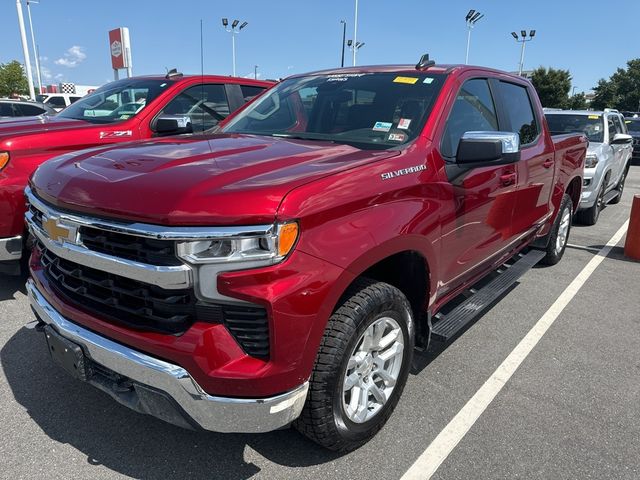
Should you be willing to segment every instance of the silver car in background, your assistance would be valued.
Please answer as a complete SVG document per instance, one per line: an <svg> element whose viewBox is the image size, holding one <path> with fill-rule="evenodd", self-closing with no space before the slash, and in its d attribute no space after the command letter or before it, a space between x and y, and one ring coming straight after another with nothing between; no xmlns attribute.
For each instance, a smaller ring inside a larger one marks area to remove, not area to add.
<svg viewBox="0 0 640 480"><path fill-rule="evenodd" d="M623 116L616 110L606 109L602 111L546 110L545 115L552 135L579 132L584 133L590 141L586 157L583 190L578 212L576 217L579 222L588 225L594 225L597 221L601 210L608 203L616 204L620 201L632 156L633 140L627 129Z"/></svg>

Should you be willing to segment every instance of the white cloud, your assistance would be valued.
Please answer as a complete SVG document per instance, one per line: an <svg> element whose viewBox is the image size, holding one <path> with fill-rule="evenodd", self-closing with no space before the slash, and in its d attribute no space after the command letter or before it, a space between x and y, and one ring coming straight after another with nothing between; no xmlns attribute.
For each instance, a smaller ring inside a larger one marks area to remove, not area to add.
<svg viewBox="0 0 640 480"><path fill-rule="evenodd" d="M64 66L70 68L74 68L85 60L87 56L84 51L84 47L74 45L68 49L64 56L58 59L53 62L57 65Z"/></svg>

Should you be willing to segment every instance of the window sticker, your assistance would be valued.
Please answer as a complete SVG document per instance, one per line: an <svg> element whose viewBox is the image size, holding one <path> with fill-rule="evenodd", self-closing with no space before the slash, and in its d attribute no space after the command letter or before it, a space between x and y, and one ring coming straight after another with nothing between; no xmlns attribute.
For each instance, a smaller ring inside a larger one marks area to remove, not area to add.
<svg viewBox="0 0 640 480"><path fill-rule="evenodd" d="M428 84L429 84L433 83L434 79L435 78L429 77L428 77L424 79L423 83Z"/></svg>
<svg viewBox="0 0 640 480"><path fill-rule="evenodd" d="M420 79L416 77L411 77L397 76L393 81L394 83L415 84Z"/></svg>
<svg viewBox="0 0 640 480"><path fill-rule="evenodd" d="M373 131L389 132L392 127L393 124L390 122L376 122L373 127Z"/></svg>
<svg viewBox="0 0 640 480"><path fill-rule="evenodd" d="M358 78L367 75L369 75L365 73L347 73L343 74L332 74L327 76L327 82L342 82L346 81L350 78Z"/></svg>
<svg viewBox="0 0 640 480"><path fill-rule="evenodd" d="M600 125L596 125L595 124L594 129L596 132L600 131L601 128Z"/></svg>
<svg viewBox="0 0 640 480"><path fill-rule="evenodd" d="M405 141L406 137L406 135L402 133L390 133L388 137L388 141L392 141L401 142Z"/></svg>
<svg viewBox="0 0 640 480"><path fill-rule="evenodd" d="M596 120L600 118L600 116L598 115L589 115L588 118L592 120Z"/></svg>
<svg viewBox="0 0 640 480"><path fill-rule="evenodd" d="M405 130L408 129L411 123L411 119L409 119L401 118L398 123L397 128Z"/></svg>

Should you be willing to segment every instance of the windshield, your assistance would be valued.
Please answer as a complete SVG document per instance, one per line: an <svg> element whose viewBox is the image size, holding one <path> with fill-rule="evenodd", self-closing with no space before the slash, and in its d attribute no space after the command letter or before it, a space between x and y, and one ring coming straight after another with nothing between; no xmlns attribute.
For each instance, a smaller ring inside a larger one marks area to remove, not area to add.
<svg viewBox="0 0 640 480"><path fill-rule="evenodd" d="M405 144L413 139L420 133L446 76L416 72L400 75L393 73L342 73L291 78L280 83L240 113L222 128L222 132L286 137L351 144L364 149L385 149Z"/></svg>
<svg viewBox="0 0 640 480"><path fill-rule="evenodd" d="M58 114L57 117L81 120L102 124L119 122L134 117L158 96L170 83L166 80L157 80L141 79L137 80L128 79L110 83L98 89L91 94L80 99Z"/></svg>
<svg viewBox="0 0 640 480"><path fill-rule="evenodd" d="M640 133L640 120L626 120L625 122L627 126L628 131L631 132L636 133Z"/></svg>
<svg viewBox="0 0 640 480"><path fill-rule="evenodd" d="M36 101L42 103L49 97L47 95L39 94L40 95L36 95Z"/></svg>
<svg viewBox="0 0 640 480"><path fill-rule="evenodd" d="M602 143L604 140L604 125L602 115L595 114L591 115L583 114L545 114L551 134L554 135L572 133L584 133L588 138L590 142Z"/></svg>

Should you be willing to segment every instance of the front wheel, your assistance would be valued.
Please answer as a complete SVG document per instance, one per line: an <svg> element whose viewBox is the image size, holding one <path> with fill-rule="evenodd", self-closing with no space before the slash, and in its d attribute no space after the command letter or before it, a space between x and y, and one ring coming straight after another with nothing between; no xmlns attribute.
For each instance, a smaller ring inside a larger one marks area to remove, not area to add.
<svg viewBox="0 0 640 480"><path fill-rule="evenodd" d="M565 194L559 207L559 211L549 236L549 240L546 249L546 254L541 261L542 264L549 265L555 265L562 259L567 245L571 227L573 211L573 206L572 201L569 195Z"/></svg>
<svg viewBox="0 0 640 480"><path fill-rule="evenodd" d="M310 381L309 393L302 414L294 424L299 431L314 441L331 450L342 451L352 450L367 442L382 428L395 408L407 380L414 348L414 327L410 305L403 293L389 284L362 279L351 288L330 319L322 340Z"/></svg>
<svg viewBox="0 0 640 480"><path fill-rule="evenodd" d="M628 173L629 167L627 167L624 171L616 187L616 190L618 194L614 199L609 202L612 204L616 204L620 203L624 189L626 178Z"/></svg>
<svg viewBox="0 0 640 480"><path fill-rule="evenodd" d="M606 182L606 178L599 191L595 202L593 206L587 209L581 210L577 212L577 219L581 224L591 226L596 224L599 217L601 211L604 207L604 201L605 191L607 180Z"/></svg>

